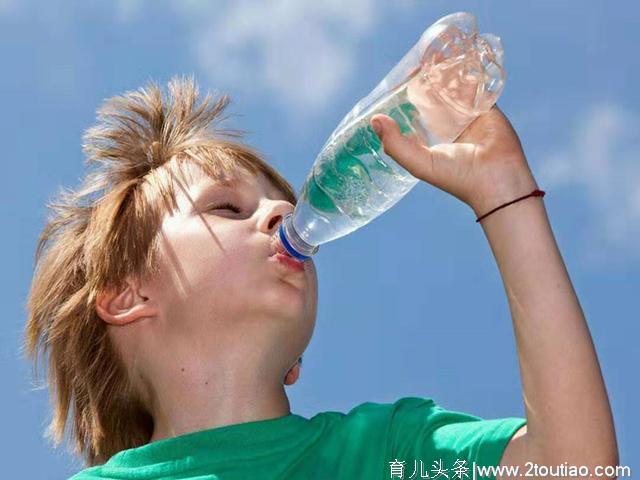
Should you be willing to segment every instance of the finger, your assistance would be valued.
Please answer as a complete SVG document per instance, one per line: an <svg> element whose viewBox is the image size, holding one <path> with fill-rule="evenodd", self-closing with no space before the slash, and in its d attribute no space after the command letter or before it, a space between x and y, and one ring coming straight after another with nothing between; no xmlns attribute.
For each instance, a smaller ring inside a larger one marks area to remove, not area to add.
<svg viewBox="0 0 640 480"><path fill-rule="evenodd" d="M385 152L388 155L415 177L425 181L461 199L465 194L460 190L476 152L476 145L469 143L444 143L427 147L417 137L405 136L401 133L398 124L391 118L382 114L373 115L371 120L372 128L376 129L375 123L379 121L382 129L379 135Z"/></svg>
<svg viewBox="0 0 640 480"><path fill-rule="evenodd" d="M421 179L425 180L424 176L428 174L426 165L431 162L431 153L428 147L424 146L417 138L403 135L398 125L393 119L386 115L382 114L376 114L371 119L371 125L381 141L384 152L391 157L414 176Z"/></svg>

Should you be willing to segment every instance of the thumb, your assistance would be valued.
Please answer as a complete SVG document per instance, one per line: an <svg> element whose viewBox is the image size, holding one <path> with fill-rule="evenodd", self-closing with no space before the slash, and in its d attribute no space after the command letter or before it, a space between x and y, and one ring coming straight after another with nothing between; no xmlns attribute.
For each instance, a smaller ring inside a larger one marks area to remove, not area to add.
<svg viewBox="0 0 640 480"><path fill-rule="evenodd" d="M431 159L431 153L428 148L421 143L417 138L410 135L406 136L402 134L399 126L395 120L388 116L383 114L376 114L371 119L371 126L381 141L384 152L391 157L414 176L425 180L425 166Z"/></svg>
<svg viewBox="0 0 640 480"><path fill-rule="evenodd" d="M382 114L376 114L371 119L371 126L380 139L385 153L390 156L413 176L455 195L454 178L457 174L457 167L465 156L471 153L473 145L458 143L435 145L431 147L425 146L416 134L403 135L397 122L389 116Z"/></svg>

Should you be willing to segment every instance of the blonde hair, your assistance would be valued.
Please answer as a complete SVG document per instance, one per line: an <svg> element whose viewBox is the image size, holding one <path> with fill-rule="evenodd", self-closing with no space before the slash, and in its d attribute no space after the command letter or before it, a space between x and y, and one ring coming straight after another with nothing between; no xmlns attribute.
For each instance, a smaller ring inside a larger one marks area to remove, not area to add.
<svg viewBox="0 0 640 480"><path fill-rule="evenodd" d="M128 276L143 279L157 271L157 234L163 214L176 206L174 183L184 184L183 162L194 162L213 178L221 178L243 169L254 174L261 172L295 205L297 196L291 186L250 147L223 137L241 137L240 131L210 128L230 102L227 94L213 101L210 93L201 100L194 78L175 77L168 82L168 97L154 81L139 90L107 99L97 111L97 124L84 133L83 146L87 165L94 166L76 191L62 190L54 201L46 205L52 212L40 236L35 254L33 279L27 302L28 317L24 333L26 353L33 361L37 381L39 356L48 356L47 381L52 399L52 417L45 434L58 447L70 423L73 453L82 456L89 466L105 463L116 452L148 443L153 429L153 419L107 333L106 324L95 314L96 295L105 288L120 289Z"/></svg>

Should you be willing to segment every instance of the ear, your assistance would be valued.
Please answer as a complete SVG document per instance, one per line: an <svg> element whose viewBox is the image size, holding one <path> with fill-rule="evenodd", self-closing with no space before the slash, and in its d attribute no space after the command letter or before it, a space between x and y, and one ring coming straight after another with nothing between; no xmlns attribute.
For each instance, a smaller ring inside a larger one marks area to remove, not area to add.
<svg viewBox="0 0 640 480"><path fill-rule="evenodd" d="M96 312L102 320L111 325L122 326L145 317L152 317L157 316L158 312L157 306L149 297L142 294L140 284L135 280L131 279L127 279L124 288L119 291L113 289L102 291L97 295L96 304Z"/></svg>
<svg viewBox="0 0 640 480"><path fill-rule="evenodd" d="M295 383L299 377L300 373L301 363L301 359L298 359L294 365L290 368L285 377L284 384L287 385L291 385Z"/></svg>

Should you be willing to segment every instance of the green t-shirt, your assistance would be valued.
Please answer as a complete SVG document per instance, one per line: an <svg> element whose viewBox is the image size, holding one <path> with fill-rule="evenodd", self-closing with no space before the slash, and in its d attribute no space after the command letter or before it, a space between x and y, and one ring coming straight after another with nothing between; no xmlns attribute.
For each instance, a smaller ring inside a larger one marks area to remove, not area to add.
<svg viewBox="0 0 640 480"><path fill-rule="evenodd" d="M430 478L472 480L473 461L477 466L497 466L508 441L519 428L526 423L526 419L515 417L485 420L465 413L446 410L429 398L404 397L393 403L365 402L345 413L331 411L319 413L309 419L293 413L279 418L247 422L198 431L160 440L116 453L105 464L88 468L76 474L70 480L117 479L138 479L244 480L255 479L356 480L411 479Z"/></svg>

